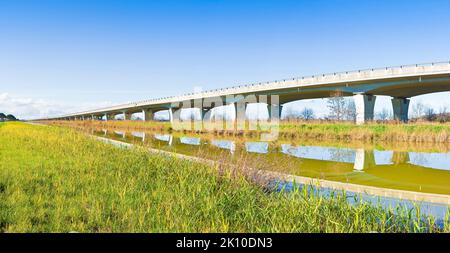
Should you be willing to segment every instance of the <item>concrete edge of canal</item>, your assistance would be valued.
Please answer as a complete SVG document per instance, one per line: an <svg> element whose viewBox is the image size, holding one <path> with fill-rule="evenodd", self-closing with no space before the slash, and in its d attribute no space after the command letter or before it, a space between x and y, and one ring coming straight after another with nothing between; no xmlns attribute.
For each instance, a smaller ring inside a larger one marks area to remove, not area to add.
<svg viewBox="0 0 450 253"><path fill-rule="evenodd" d="M265 175L274 178L280 178L289 183L295 183L314 186L320 188L328 188L334 190L350 192L392 198L417 202L426 202L430 203L450 205L450 195L417 192L393 189L384 188L347 183L318 179L287 174L276 172L272 172L251 168L246 168L249 172L260 175ZM173 156L182 159L199 162L205 164L212 165L216 165L219 163L212 160L191 156L156 149L148 148L149 152L159 154L163 154ZM129 143L91 135L94 138L101 141L118 146L127 147L133 147L134 145Z"/></svg>

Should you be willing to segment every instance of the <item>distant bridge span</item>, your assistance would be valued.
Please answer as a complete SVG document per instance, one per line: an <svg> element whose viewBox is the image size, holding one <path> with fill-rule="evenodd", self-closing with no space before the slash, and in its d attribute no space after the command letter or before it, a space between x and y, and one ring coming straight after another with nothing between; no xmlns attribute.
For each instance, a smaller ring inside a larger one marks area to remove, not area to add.
<svg viewBox="0 0 450 253"><path fill-rule="evenodd" d="M319 98L329 98L338 93L343 96L353 96L355 100L356 112L356 123L361 124L367 121L373 120L375 100L377 95L391 96L394 115L395 120L408 121L409 98L420 95L437 92L450 91L450 62L409 65L325 74L252 84L192 93L179 96L165 97L81 112L43 119L42 120L104 119L114 119L117 114L124 114L124 119L131 120L131 114L142 112L145 120L151 120L155 111L169 110L170 121L174 118L174 110L178 110L183 102L193 104L195 101L219 97L226 104L232 104L240 101L226 99L231 96L262 95L278 95L280 105L297 100ZM207 106L202 108L207 110L212 108ZM272 104L269 98L268 104Z"/></svg>

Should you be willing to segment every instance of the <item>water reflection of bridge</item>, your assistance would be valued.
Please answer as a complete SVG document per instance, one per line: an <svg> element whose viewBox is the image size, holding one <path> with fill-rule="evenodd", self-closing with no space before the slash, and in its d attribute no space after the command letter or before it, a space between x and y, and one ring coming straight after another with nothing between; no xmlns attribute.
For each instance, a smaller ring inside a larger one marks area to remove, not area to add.
<svg viewBox="0 0 450 253"><path fill-rule="evenodd" d="M280 153L290 156L305 159L349 164L353 164L353 170L362 172L383 165L397 165L406 164L415 165L427 168L446 170L450 170L449 164L450 160L450 153L434 153L412 152L385 150L378 150L359 148L326 147L320 146L294 146L290 144L281 144L275 149ZM199 146L209 145L220 149L227 150L232 154L241 149L250 154L268 154L272 151L269 142L261 141L248 141L241 145L237 145L235 141L223 139L212 139L209 143L204 141L198 137L178 137L174 143L174 137L170 134L153 134L150 139L166 143L166 145L171 146L177 143L184 145ZM146 133L142 132L131 132L131 136L146 142ZM121 130L112 132L122 138L126 138L126 133ZM103 130L103 134L106 135L106 130Z"/></svg>

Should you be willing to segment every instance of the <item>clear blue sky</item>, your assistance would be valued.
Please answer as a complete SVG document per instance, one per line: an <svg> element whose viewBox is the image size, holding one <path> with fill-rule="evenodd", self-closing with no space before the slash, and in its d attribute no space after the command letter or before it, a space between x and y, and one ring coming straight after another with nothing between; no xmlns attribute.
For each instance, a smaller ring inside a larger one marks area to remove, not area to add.
<svg viewBox="0 0 450 253"><path fill-rule="evenodd" d="M190 92L196 87L207 89L313 74L404 64L450 60L450 1L379 0L367 1L224 1L115 1L111 0L95 1L46 1L1 0L0 5L0 111L9 111L25 118L82 110L88 108ZM449 92L414 99L438 108L444 104L449 105ZM322 102L304 102L318 111L325 110ZM391 106L381 99L376 108Z"/></svg>

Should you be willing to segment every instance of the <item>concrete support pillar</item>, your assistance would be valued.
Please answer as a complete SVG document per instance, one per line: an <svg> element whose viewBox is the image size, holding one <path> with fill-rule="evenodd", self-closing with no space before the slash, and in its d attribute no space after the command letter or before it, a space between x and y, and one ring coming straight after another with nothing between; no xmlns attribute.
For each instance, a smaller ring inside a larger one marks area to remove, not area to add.
<svg viewBox="0 0 450 253"><path fill-rule="evenodd" d="M268 110L269 120L271 120L273 116L275 119L279 119L280 120L281 118L283 105L277 104L268 104Z"/></svg>
<svg viewBox="0 0 450 253"><path fill-rule="evenodd" d="M115 120L115 115L113 114L105 114L105 119L106 121L111 120Z"/></svg>
<svg viewBox="0 0 450 253"><path fill-rule="evenodd" d="M362 94L357 94L353 96L355 104L356 114L356 124L361 125L359 124L364 124L365 122L370 121L374 119L374 109L376 98L376 97L372 95Z"/></svg>
<svg viewBox="0 0 450 253"><path fill-rule="evenodd" d="M211 109L205 108L201 108L199 109L201 121L203 121L207 119L209 114L210 115L211 115L210 110Z"/></svg>
<svg viewBox="0 0 450 253"><path fill-rule="evenodd" d="M124 120L131 120L131 116L132 114L127 112L123 112L123 116Z"/></svg>
<svg viewBox="0 0 450 253"><path fill-rule="evenodd" d="M364 169L368 169L376 165L375 160L374 154L373 150L356 149L355 157L354 168L357 171L363 171Z"/></svg>
<svg viewBox="0 0 450 253"><path fill-rule="evenodd" d="M173 110L171 107L168 111L169 117L169 122L172 123L173 123L174 119L173 118Z"/></svg>
<svg viewBox="0 0 450 253"><path fill-rule="evenodd" d="M403 122L407 122L408 120L408 113L410 100L406 98L394 98L390 101L392 101L393 111L394 116L394 120L402 121Z"/></svg>
<svg viewBox="0 0 450 253"><path fill-rule="evenodd" d="M152 111L148 109L143 109L142 111L143 117L143 121L149 121L153 120L154 115L153 111Z"/></svg>
<svg viewBox="0 0 450 253"><path fill-rule="evenodd" d="M246 119L246 115L247 105L249 104L245 103L234 103L235 113L235 119L237 120L241 120L245 121Z"/></svg>
<svg viewBox="0 0 450 253"><path fill-rule="evenodd" d="M168 110L169 116L169 120L172 124L173 123L176 121L180 121L181 108L179 109L175 108L171 108Z"/></svg>
<svg viewBox="0 0 450 253"><path fill-rule="evenodd" d="M172 108L170 109L169 110L169 118L171 125L172 129L177 130L183 130L185 125L180 122L181 121L180 117L182 108Z"/></svg>
<svg viewBox="0 0 450 253"><path fill-rule="evenodd" d="M202 120L204 121L209 120L207 121L212 121L213 119L213 108L205 108L204 110L203 108L202 116Z"/></svg>
<svg viewBox="0 0 450 253"><path fill-rule="evenodd" d="M277 121L281 120L281 118L283 106L279 101L279 100L278 96L274 96L270 95L272 96L267 96L267 100L268 112L269 121Z"/></svg>
<svg viewBox="0 0 450 253"><path fill-rule="evenodd" d="M245 130L246 120L246 112L248 103L245 103L239 102L233 104L235 111L235 118L233 123L236 122L236 126L237 130ZM227 130L233 129L235 127L233 126L228 124L228 120L227 123Z"/></svg>
<svg viewBox="0 0 450 253"><path fill-rule="evenodd" d="M193 129L197 131L202 130L203 130L204 126L204 122L206 119L207 114L208 112L208 108L204 108L200 107L201 108L198 108L200 116L200 119L195 119L194 118Z"/></svg>

